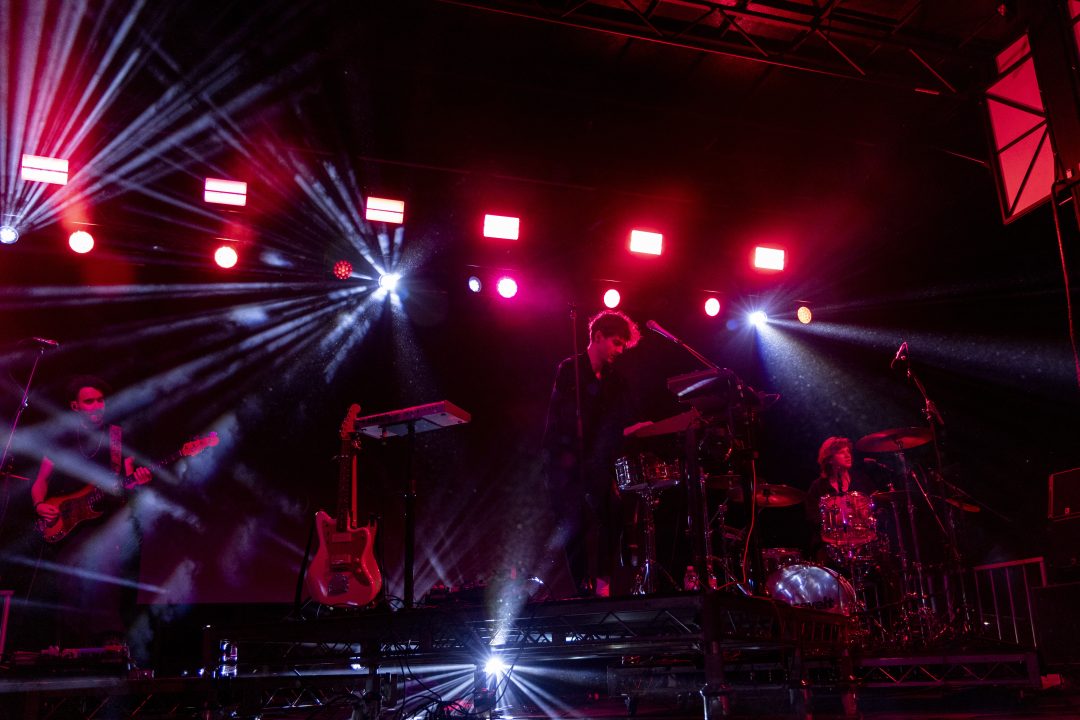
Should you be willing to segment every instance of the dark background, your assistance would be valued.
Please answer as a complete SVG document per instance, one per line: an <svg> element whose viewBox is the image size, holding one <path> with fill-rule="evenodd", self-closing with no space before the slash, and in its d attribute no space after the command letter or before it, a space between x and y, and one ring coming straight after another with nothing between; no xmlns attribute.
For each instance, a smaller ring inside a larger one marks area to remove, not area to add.
<svg viewBox="0 0 1080 720"><path fill-rule="evenodd" d="M472 413L471 424L420 436L415 455L419 494L417 595L438 581L457 586L512 569L535 570L548 527L538 447L555 364L572 351L571 303L586 317L599 309L604 280L618 280L626 311L642 324L652 318L758 389L783 396L762 418L759 471L764 480L805 488L816 474L816 450L822 439L923 424L921 396L889 360L906 339L913 367L946 419L945 476L998 511L966 516L969 560L974 563L1043 553L1047 474L1078 465L1077 391L1057 236L1046 205L1005 226L997 201L980 92L994 78L993 55L1020 34L1014 18L996 15L996 3L958 3L952 14L913 2L904 29L953 48L938 58L957 80L957 93L923 94L876 50L859 56L882 71L865 80L838 77L444 3L155 3L134 8L93 2L63 36L70 7L6 2L11 37L7 38L3 212L26 220L19 243L0 248L0 326L9 420L37 353L24 338L43 335L62 343L43 355L15 444L18 475L34 473L42 437L70 374L93 371L115 384L109 413L129 426L134 448L144 460L167 454L190 436L216 430L222 445L159 476L140 500L146 531L143 599L171 604L290 600L312 513L335 502L337 430L352 401L375 413L446 398ZM392 593L401 593L403 443L368 443L362 458L363 505L379 515L383 565ZM688 354L651 333L624 359L651 420L678 412L663 381L699 366ZM28 197L18 179L19 127L37 135L32 152L69 156L75 177ZM250 203L239 212L200 203L206 175L247 180ZM360 221L362 197L404 198L407 218L401 228ZM748 255L758 241L786 246L789 268L769 277L749 270ZM522 238L512 244L479 236L484 211L522 216ZM399 306L371 294L374 269L365 256L406 274ZM625 243L631 227L651 227L666 235L660 258L631 257ZM222 272L209 259L217 237L239 240L240 266ZM87 257L68 252L65 238L78 222L88 222L99 244ZM517 272L523 291L509 303L492 297L490 281L502 268ZM769 543L790 544L797 517L780 510L766 522ZM745 328L742 314L762 305L783 322L758 335ZM812 302L816 322L805 329L791 323L796 299ZM722 316L707 319L700 310L706 290L723 299ZM10 513L27 504L24 484L9 482ZM1065 207L1065 256L1075 257L1076 231ZM329 270L344 257L358 276L341 283ZM488 283L481 295L467 293L464 279L475 271ZM886 9L866 2L842 5L868 14ZM930 462L924 447L911 460Z"/></svg>

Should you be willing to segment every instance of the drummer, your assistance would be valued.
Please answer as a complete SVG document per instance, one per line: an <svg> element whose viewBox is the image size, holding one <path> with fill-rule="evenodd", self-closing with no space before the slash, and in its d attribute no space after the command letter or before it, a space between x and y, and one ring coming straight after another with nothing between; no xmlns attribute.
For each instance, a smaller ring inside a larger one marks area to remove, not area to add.
<svg viewBox="0 0 1080 720"><path fill-rule="evenodd" d="M806 514L810 530L809 557L819 562L826 562L825 549L821 534L821 526L822 520L820 511L821 497L843 495L855 492L870 496L876 489L871 481L861 472L853 472L853 442L845 437L828 437L821 446L817 457L820 473L808 489L805 500Z"/></svg>

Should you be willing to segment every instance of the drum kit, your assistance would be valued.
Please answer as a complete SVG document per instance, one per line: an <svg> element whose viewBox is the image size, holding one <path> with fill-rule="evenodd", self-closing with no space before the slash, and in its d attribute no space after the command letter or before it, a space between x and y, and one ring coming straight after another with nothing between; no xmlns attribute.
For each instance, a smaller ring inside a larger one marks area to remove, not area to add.
<svg viewBox="0 0 1080 720"><path fill-rule="evenodd" d="M942 478L908 467L906 452L933 443L932 431L922 428L896 428L873 433L858 440L853 449L865 455L888 456L890 464L868 461L882 468L896 467L894 478L903 478L902 486L871 493L855 492L821 497L818 512L824 554L808 559L799 548L759 547L753 531L760 512L803 504L806 494L791 486L758 481L751 442L755 413L764 407L759 394L747 388L721 401L701 388L720 383L726 391L737 380L725 371L672 378L668 384L676 392L695 385L691 410L659 422L637 425L626 433L630 445L640 451L620 457L614 465L619 489L640 497L643 550L632 592L646 595L677 584L657 561L655 511L666 491L685 484L694 572L711 589L767 596L780 602L858 617L865 636L881 643L923 642L942 635L954 627L966 600L952 597L961 588L953 514L980 509L968 497L945 497ZM673 460L647 448L649 440L663 436L681 437L681 456ZM725 524L731 503L747 508L748 527L739 530ZM725 467L715 466L719 456Z"/></svg>

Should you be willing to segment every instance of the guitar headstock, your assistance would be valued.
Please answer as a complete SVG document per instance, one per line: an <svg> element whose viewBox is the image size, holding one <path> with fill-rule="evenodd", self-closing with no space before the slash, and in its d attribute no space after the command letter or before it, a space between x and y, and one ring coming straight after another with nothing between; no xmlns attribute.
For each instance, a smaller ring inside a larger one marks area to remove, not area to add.
<svg viewBox="0 0 1080 720"><path fill-rule="evenodd" d="M358 403L351 404L343 421L340 432L340 437L344 440L350 440L355 432L356 421L362 409Z"/></svg>
<svg viewBox="0 0 1080 720"><path fill-rule="evenodd" d="M195 439L186 443L181 447L180 454L184 457L191 457L197 455L207 448L219 445L219 439L217 433L213 431L206 435Z"/></svg>

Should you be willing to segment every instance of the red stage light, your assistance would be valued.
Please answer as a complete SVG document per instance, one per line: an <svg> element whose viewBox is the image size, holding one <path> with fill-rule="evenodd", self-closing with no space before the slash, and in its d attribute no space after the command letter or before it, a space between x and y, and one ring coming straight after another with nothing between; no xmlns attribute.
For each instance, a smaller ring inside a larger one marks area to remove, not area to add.
<svg viewBox="0 0 1080 720"><path fill-rule="evenodd" d="M704 312L710 317L715 317L720 313L721 305L719 300L714 297L709 297L704 304Z"/></svg>
<svg viewBox="0 0 1080 720"><path fill-rule="evenodd" d="M346 260L340 260L333 266L333 273L335 277L341 280L345 280L352 276L353 269L352 265Z"/></svg>
<svg viewBox="0 0 1080 720"><path fill-rule="evenodd" d="M519 235L520 219L515 217L486 214L484 217L484 222L483 233L484 237L500 239L519 240Z"/></svg>
<svg viewBox="0 0 1080 720"><path fill-rule="evenodd" d="M659 233L635 229L631 231L630 242L630 251L641 254L660 255L662 251L663 234Z"/></svg>
<svg viewBox="0 0 1080 720"><path fill-rule="evenodd" d="M247 182L210 178L206 178L204 185L204 202L237 206L246 206Z"/></svg>
<svg viewBox="0 0 1080 720"><path fill-rule="evenodd" d="M785 250L773 247L757 246L754 250L753 264L755 268L762 270L782 271L785 266Z"/></svg>
<svg viewBox="0 0 1080 720"><path fill-rule="evenodd" d="M90 252L93 248L95 243L94 239L90 233L82 230L78 230L70 234L69 239L69 246L71 250L79 254L85 254Z"/></svg>
<svg viewBox="0 0 1080 720"><path fill-rule="evenodd" d="M222 245L217 248L214 254L214 259L217 265L222 268L227 269L234 267L238 261L238 253L231 245Z"/></svg>
<svg viewBox="0 0 1080 720"><path fill-rule="evenodd" d="M68 181L69 164L67 160L56 158L23 154L21 162L21 178L26 181L34 181L55 184L65 185Z"/></svg>
<svg viewBox="0 0 1080 720"><path fill-rule="evenodd" d="M506 276L500 278L497 282L496 288L499 295L507 299L513 298L518 293L518 284L514 279Z"/></svg>
<svg viewBox="0 0 1080 720"><path fill-rule="evenodd" d="M379 221L398 224L403 223L404 201L374 197L368 197L365 218L369 221Z"/></svg>
<svg viewBox="0 0 1080 720"><path fill-rule="evenodd" d="M616 308L619 304L621 300L621 295L617 289L611 288L606 291L603 296L603 302L606 307L612 309Z"/></svg>

